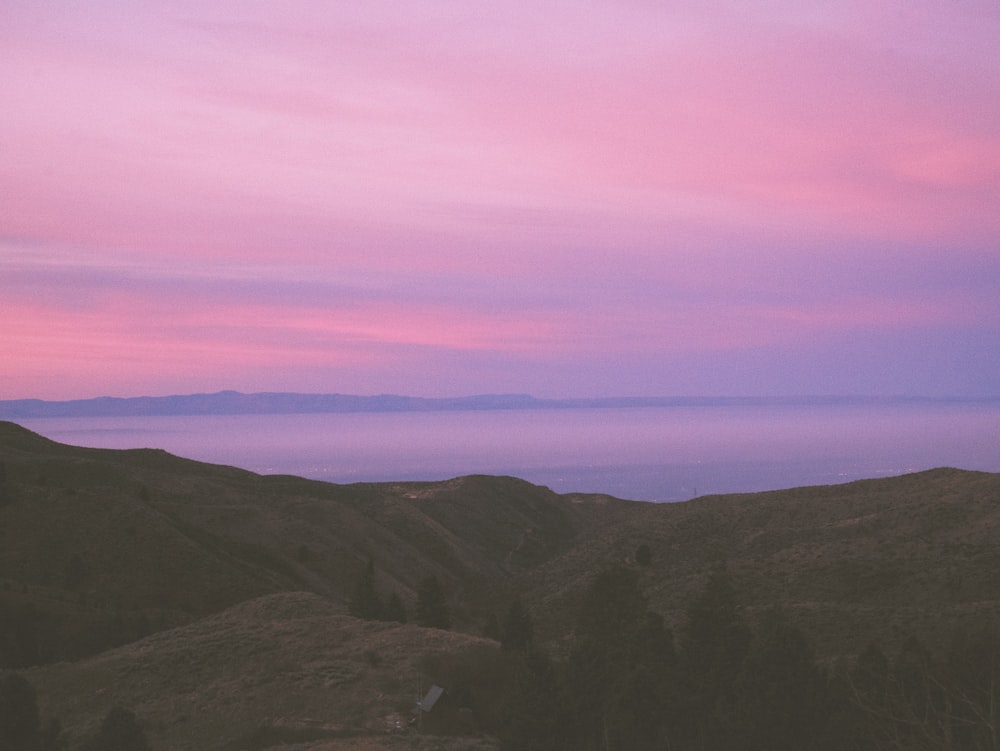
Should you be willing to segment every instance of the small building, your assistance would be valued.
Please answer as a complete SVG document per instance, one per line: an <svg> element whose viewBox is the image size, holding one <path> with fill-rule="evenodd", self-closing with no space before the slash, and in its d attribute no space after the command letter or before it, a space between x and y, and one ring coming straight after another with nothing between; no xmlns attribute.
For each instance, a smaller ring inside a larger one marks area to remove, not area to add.
<svg viewBox="0 0 1000 751"><path fill-rule="evenodd" d="M452 699L448 692L444 688L433 684L422 700L418 701L415 708L415 719L420 732L436 735L468 735L476 732L476 723L470 710L461 708Z"/></svg>
<svg viewBox="0 0 1000 751"><path fill-rule="evenodd" d="M445 690L441 687L433 684L423 699L417 702L416 708L418 712L427 713L432 712L439 701L445 693Z"/></svg>

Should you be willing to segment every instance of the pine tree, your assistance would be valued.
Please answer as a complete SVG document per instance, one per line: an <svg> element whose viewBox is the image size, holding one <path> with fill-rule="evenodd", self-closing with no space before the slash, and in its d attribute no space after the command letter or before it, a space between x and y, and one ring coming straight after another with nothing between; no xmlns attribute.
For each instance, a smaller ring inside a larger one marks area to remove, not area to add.
<svg viewBox="0 0 1000 751"><path fill-rule="evenodd" d="M40 747L40 719L35 691L31 684L19 673L6 673L0 676L0 749L7 751L37 751Z"/></svg>
<svg viewBox="0 0 1000 751"><path fill-rule="evenodd" d="M686 685L684 693L689 704L687 715L691 740L696 746L724 748L733 742L734 729L733 724L738 681L753 635L739 616L735 589L727 569L721 565L711 573L704 588L690 603L682 629L682 668Z"/></svg>
<svg viewBox="0 0 1000 751"><path fill-rule="evenodd" d="M516 598L509 607L501 632L501 650L525 653L531 648L533 639L533 625L531 617L524 607L520 599Z"/></svg>
<svg viewBox="0 0 1000 751"><path fill-rule="evenodd" d="M639 627L648 608L648 603L640 588L636 571L625 566L617 565L602 570L594 578L586 590L578 617L576 633L579 638L593 640L599 644L615 647L631 632Z"/></svg>
<svg viewBox="0 0 1000 751"><path fill-rule="evenodd" d="M584 595L576 630L577 643L567 665L565 691L573 717L574 749L630 748L638 750L664 748L668 738L668 725L673 715L672 700L675 675L672 635L664 628L662 618L649 611L635 569L614 565L596 575Z"/></svg>
<svg viewBox="0 0 1000 751"><path fill-rule="evenodd" d="M19 603L0 596L0 668L20 669L36 665L40 663L39 626L40 618L31 603Z"/></svg>
<svg viewBox="0 0 1000 751"><path fill-rule="evenodd" d="M531 650L517 655L512 679L502 703L502 716L498 733L503 751L557 751L564 748L575 748L568 741L569 730L572 726L559 703L559 694L557 677L551 661L538 650Z"/></svg>
<svg viewBox="0 0 1000 751"><path fill-rule="evenodd" d="M419 626L447 629L451 627L451 618L447 603L439 581L436 576L432 575L423 579L418 586L415 619Z"/></svg>
<svg viewBox="0 0 1000 751"><path fill-rule="evenodd" d="M5 463L0 462L0 508L9 502L9 493L7 481L7 471Z"/></svg>
<svg viewBox="0 0 1000 751"><path fill-rule="evenodd" d="M97 734L85 747L85 751L149 751L149 745L144 733L134 713L130 710L120 707L114 707L106 715Z"/></svg>
<svg viewBox="0 0 1000 751"><path fill-rule="evenodd" d="M481 629L482 637L496 641L500 641L502 637L499 621L495 612L488 613Z"/></svg>
<svg viewBox="0 0 1000 751"><path fill-rule="evenodd" d="M829 717L830 703L826 688L826 677L817 666L813 647L801 631L785 622L781 613L772 613L746 659L740 682L738 717L738 730L742 746L749 751L791 751L812 747L824 735Z"/></svg>
<svg viewBox="0 0 1000 751"><path fill-rule="evenodd" d="M407 620L406 610L398 594L394 591L390 596L384 608L383 619L387 621L391 621L405 624Z"/></svg>
<svg viewBox="0 0 1000 751"><path fill-rule="evenodd" d="M383 606L375 585L375 571L373 559L369 559L365 569L356 585L349 604L349 613L354 617L370 620L377 620L383 618Z"/></svg>
<svg viewBox="0 0 1000 751"><path fill-rule="evenodd" d="M840 682L841 690L847 702L839 722L839 729L846 742L841 745L863 751L875 751L883 747L883 741L892 735L885 718L888 711L889 697L892 681L890 673L890 661L877 642L870 642L858 656L853 668L843 674Z"/></svg>
<svg viewBox="0 0 1000 751"><path fill-rule="evenodd" d="M955 635L948 654L948 681L949 701L954 717L956 741L968 748L1000 748L1000 633L995 626L983 625L970 633L962 631Z"/></svg>

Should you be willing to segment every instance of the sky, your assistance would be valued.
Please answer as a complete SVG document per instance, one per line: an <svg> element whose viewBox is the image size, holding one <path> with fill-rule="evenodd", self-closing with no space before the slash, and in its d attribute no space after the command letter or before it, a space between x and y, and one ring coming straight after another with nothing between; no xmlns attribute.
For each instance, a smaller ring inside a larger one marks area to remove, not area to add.
<svg viewBox="0 0 1000 751"><path fill-rule="evenodd" d="M1000 395L1000 6L997 0L779 0L743 1L542 0L532 3L189 0L151 1L0 0L0 399L155 395L236 390L444 396L495 393L571 396L876 394L980 397Z"/></svg>

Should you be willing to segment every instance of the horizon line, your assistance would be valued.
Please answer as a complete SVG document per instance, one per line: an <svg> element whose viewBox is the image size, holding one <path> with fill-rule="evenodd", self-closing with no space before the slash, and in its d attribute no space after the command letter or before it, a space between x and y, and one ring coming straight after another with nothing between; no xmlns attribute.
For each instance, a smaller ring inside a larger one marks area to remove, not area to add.
<svg viewBox="0 0 1000 751"><path fill-rule="evenodd" d="M0 400L0 419L25 419L55 417L100 417L259 414L309 414L363 412L469 411L537 409L747 406L842 406L932 404L983 404L1000 402L1000 396L867 395L860 394L716 395L565 397L538 397L525 393L485 393L462 396L426 397L386 393L365 395L330 392L284 392L278 391L246 392L223 390L215 392L126 397L104 396L66 400L48 400L35 398Z"/></svg>

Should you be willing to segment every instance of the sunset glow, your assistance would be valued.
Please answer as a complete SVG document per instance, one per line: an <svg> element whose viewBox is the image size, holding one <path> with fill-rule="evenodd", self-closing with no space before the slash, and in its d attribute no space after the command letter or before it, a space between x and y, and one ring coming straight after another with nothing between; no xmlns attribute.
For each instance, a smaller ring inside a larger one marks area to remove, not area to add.
<svg viewBox="0 0 1000 751"><path fill-rule="evenodd" d="M6 3L0 16L0 314L0 399L151 395L227 389L440 395L522 391L540 396L857 393L979 396L1000 394L1000 4L995 2L731 3L540 2L528 8L449 2L334 4L309 0L279 4L211 0L173 3Z"/></svg>

